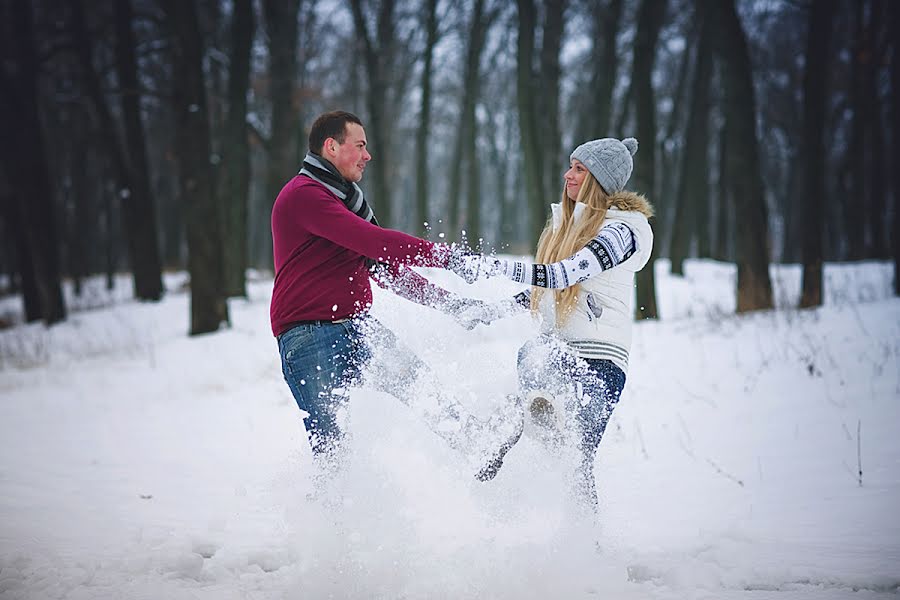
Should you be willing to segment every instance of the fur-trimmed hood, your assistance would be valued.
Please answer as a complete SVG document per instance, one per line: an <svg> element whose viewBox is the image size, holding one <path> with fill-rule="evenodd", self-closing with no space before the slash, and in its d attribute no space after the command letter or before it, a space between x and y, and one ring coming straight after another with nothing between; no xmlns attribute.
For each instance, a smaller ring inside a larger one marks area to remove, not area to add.
<svg viewBox="0 0 900 600"><path fill-rule="evenodd" d="M613 194L610 198L611 206L624 211L628 211L639 212L649 219L654 215L654 211L653 207L643 195L628 190L624 190Z"/></svg>

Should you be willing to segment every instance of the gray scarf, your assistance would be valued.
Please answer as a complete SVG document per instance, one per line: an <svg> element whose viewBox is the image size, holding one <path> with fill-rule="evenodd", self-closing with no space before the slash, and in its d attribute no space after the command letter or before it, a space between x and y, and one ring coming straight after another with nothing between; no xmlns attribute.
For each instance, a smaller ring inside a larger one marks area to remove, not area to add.
<svg viewBox="0 0 900 600"><path fill-rule="evenodd" d="M376 218L361 189L356 183L346 180L331 163L319 155L309 151L304 160L299 174L312 178L322 184L340 199L351 212L375 225L379 225Z"/></svg>

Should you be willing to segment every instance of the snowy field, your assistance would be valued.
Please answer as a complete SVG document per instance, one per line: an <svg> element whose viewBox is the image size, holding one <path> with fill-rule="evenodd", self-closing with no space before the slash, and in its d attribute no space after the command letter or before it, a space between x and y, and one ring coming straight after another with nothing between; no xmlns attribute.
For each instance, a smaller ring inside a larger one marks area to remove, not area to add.
<svg viewBox="0 0 900 600"><path fill-rule="evenodd" d="M352 464L323 497L310 495L310 460L299 411L282 380L276 347L268 326L269 279L252 282L249 301L231 302L232 329L188 339L188 300L181 275L167 278L168 296L159 304L133 303L124 278L112 297L94 281L65 323L52 328L22 324L0 332L0 599L382 599L881 598L900 594L900 300L891 296L892 266L881 263L826 266L826 306L813 312L793 309L801 285L797 266L772 267L778 311L734 316L734 267L710 262L689 262L685 279L670 276L666 261L656 263L661 321L636 324L628 383L599 452L596 469L602 507L594 520L579 514L568 501L560 463L532 439L523 438L494 482L476 482L450 450L391 396L364 388L353 392ZM525 314L466 332L446 316L376 290L376 315L434 369L442 387L472 407L487 406L515 388L515 352L538 328ZM426 274L449 288L490 300L519 290L509 282L494 280L467 286L452 275L432 270ZM21 322L19 299L0 300L0 318Z"/></svg>

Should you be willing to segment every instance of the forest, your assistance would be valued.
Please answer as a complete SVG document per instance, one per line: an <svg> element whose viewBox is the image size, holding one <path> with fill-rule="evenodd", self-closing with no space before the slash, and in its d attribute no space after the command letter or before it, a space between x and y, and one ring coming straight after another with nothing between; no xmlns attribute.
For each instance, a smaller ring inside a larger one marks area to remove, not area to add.
<svg viewBox="0 0 900 600"><path fill-rule="evenodd" d="M769 268L774 262L803 265L801 308L821 305L824 262L877 260L894 263L894 294L900 294L900 59L900 1L869 0L0 0L0 294L22 296L24 321L54 324L68 317L61 284L70 280L77 294L85 278L130 273L136 299L152 302L162 299L164 271L186 271L190 282L190 334L209 333L229 324L228 298L246 297L248 277L272 277L270 210L278 191L298 170L307 146L307 129L318 113L343 108L363 118L373 159L361 184L382 225L437 240L458 241L486 252L530 254L561 187L571 149L589 139L636 137L640 143L629 188L646 195L656 207L654 258L666 257L675 276L689 257L737 264L735 291L738 313L774 307ZM638 318L657 318L654 268L638 274Z"/></svg>

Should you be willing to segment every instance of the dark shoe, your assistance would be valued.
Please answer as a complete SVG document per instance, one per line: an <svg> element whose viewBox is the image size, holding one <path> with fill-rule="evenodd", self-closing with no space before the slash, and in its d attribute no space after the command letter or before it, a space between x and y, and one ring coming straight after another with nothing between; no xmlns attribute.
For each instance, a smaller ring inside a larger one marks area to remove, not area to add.
<svg viewBox="0 0 900 600"><path fill-rule="evenodd" d="M556 421L554 405L544 397L535 397L531 402L529 406L529 410L532 420L536 425L547 428L554 427Z"/></svg>
<svg viewBox="0 0 900 600"><path fill-rule="evenodd" d="M499 440L499 444L493 447L493 451L485 453L487 457L482 459L482 466L475 476L477 480L484 482L493 479L502 467L504 458L511 448L518 442L522 435L525 420L521 399L517 397L509 397L512 402L508 413L497 415L490 421L484 429L483 434Z"/></svg>
<svg viewBox="0 0 900 600"><path fill-rule="evenodd" d="M563 446L563 436L565 429L566 413L563 400L543 390L533 390L528 392L525 399L527 420L525 424L525 434L543 444L548 450L557 451Z"/></svg>

